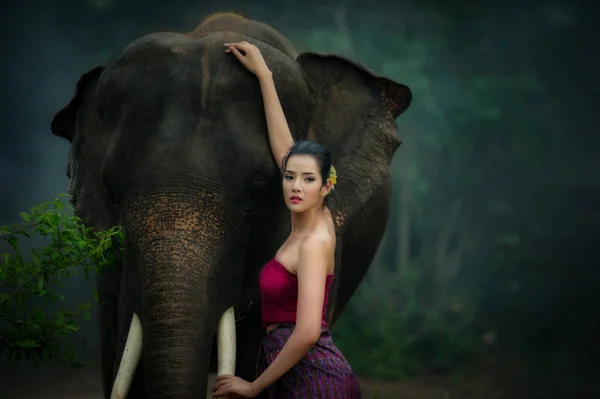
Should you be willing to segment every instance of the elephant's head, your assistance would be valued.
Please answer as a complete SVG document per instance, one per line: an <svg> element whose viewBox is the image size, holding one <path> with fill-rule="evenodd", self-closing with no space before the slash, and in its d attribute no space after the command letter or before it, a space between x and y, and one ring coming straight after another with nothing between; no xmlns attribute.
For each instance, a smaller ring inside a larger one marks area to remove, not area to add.
<svg viewBox="0 0 600 399"><path fill-rule="evenodd" d="M72 101L55 115L51 132L70 141L69 167L70 191L76 211L86 224L98 229L121 223L126 237L126 257L121 286L121 312L131 319L132 312L138 313L143 332L143 363L148 398L192 398L205 391L211 345L218 320L227 308L257 295L257 276L261 265L273 256L289 229L289 215L281 196L281 176L270 152L259 83L235 58L225 53L223 43L246 40L258 46L272 71L280 99L295 138L313 138L330 147L339 178L331 206L339 230L388 174L388 166L399 143L394 119L409 106L411 95L407 87L376 75L354 62L334 55L306 53L292 59L283 39L279 48L270 30L268 40L260 41L262 25L255 25L251 35L243 35L253 26L246 23L238 32L195 32L194 36L161 33L146 36L132 43L106 66L94 68L80 77Z"/></svg>

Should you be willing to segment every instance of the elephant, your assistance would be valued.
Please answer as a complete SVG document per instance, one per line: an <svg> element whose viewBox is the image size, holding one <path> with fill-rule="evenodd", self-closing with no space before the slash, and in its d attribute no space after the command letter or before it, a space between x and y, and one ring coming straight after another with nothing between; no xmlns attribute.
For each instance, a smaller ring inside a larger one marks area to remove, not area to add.
<svg viewBox="0 0 600 399"><path fill-rule="evenodd" d="M121 225L126 249L116 264L101 271L97 277L102 357L101 362L104 397L110 398L134 318L139 325L140 358L135 362L126 392L129 398L198 398L206 392L208 373L216 371L216 325L227 308L235 310L235 374L253 380L259 343L265 333L260 323L260 296L257 274L288 236L291 226L289 212L283 201L280 171L270 151L261 93L257 79L225 51L224 42L248 41L258 47L271 71L294 140L313 139L329 147L339 178L328 204L334 219L338 241L335 277L327 309L327 321L332 328L368 270L387 226L391 203L390 163L401 143L396 120L409 106L413 96L408 86L379 75L354 60L335 54L296 51L293 45L273 27L233 12L210 14L192 32L154 32L135 39L103 65L97 66L80 75L70 101L53 116L50 132L70 142L67 171L72 206L85 225L96 231Z"/></svg>

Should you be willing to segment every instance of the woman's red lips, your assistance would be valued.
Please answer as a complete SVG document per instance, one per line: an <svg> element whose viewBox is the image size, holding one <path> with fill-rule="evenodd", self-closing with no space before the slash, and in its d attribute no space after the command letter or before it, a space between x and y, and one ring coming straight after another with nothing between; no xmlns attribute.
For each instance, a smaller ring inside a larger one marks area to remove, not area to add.
<svg viewBox="0 0 600 399"><path fill-rule="evenodd" d="M301 201L303 200L299 197L297 196L293 196L290 198L291 202L296 203Z"/></svg>

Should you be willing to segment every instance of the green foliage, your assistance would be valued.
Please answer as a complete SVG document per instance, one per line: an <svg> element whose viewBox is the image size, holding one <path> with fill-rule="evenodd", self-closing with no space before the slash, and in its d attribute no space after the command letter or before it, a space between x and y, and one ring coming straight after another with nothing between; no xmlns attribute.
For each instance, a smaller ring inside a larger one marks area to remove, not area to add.
<svg viewBox="0 0 600 399"><path fill-rule="evenodd" d="M430 305L418 295L418 287L423 283L424 275L411 267L412 272L400 277L397 272L390 272L380 267L378 273L370 273L359 288L333 330L335 341L359 375L393 379L405 379L429 373L444 373L453 372L460 365L470 360L478 348L479 340L472 327L473 318L468 311L455 303L449 307Z"/></svg>
<svg viewBox="0 0 600 399"><path fill-rule="evenodd" d="M118 225L106 231L93 231L83 225L82 221L71 213L73 209L61 201L62 194L52 202L42 204L20 214L25 224L0 227L0 247L2 251L0 265L0 353L15 361L35 361L43 357L78 367L82 365L69 349L64 348L59 342L62 337L77 336L80 327L77 323L78 317L90 318L91 303L80 303L71 308L61 307L53 313L45 310L47 304L65 300L65 296L55 287L62 287L62 281L82 270L87 280L91 271L98 272L102 267L112 264L123 246L123 237ZM29 256L23 255L23 239L33 239L38 235L49 242L39 249L31 248Z"/></svg>

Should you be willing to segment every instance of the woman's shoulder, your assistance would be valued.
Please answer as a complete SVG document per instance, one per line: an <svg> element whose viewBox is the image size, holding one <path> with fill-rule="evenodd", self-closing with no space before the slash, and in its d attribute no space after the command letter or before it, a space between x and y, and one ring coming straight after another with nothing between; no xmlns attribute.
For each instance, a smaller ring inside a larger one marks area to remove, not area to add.
<svg viewBox="0 0 600 399"><path fill-rule="evenodd" d="M322 230L316 231L306 235L300 243L300 252L324 253L325 254L334 251L335 247L335 236L328 231L322 228Z"/></svg>
<svg viewBox="0 0 600 399"><path fill-rule="evenodd" d="M326 231L312 233L305 236L300 244L299 253L299 259L298 268L302 268L307 267L311 269L315 267L319 268L324 267L330 275L333 271L335 247L335 236L333 236Z"/></svg>

